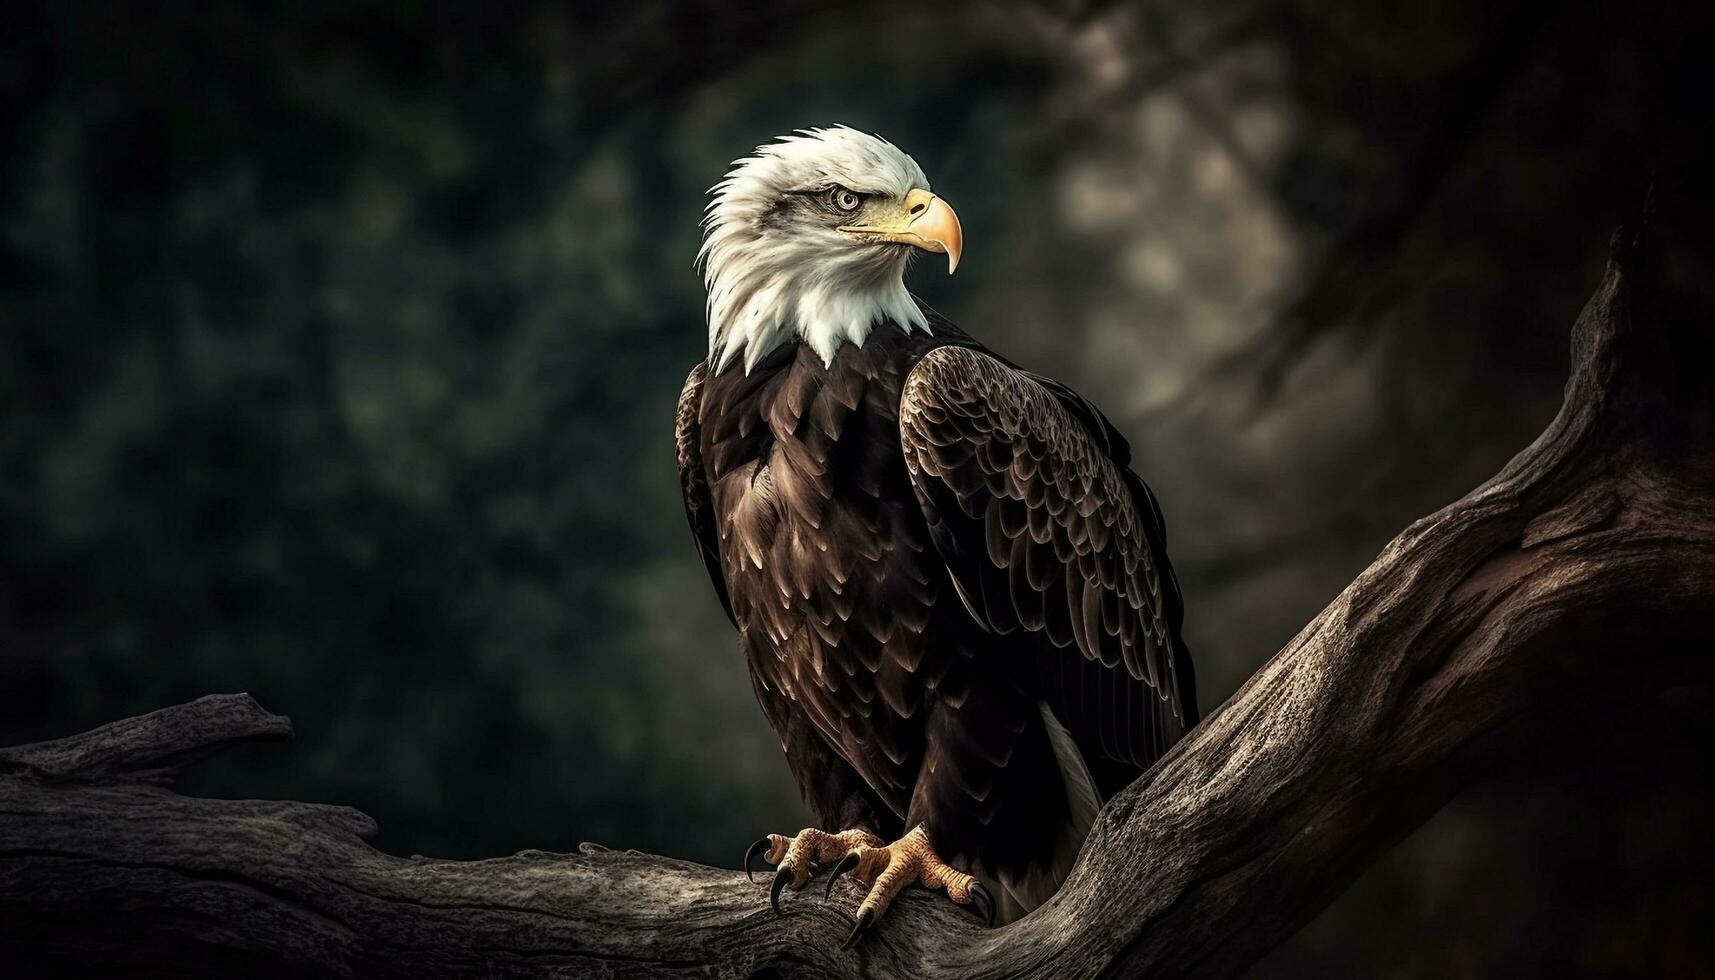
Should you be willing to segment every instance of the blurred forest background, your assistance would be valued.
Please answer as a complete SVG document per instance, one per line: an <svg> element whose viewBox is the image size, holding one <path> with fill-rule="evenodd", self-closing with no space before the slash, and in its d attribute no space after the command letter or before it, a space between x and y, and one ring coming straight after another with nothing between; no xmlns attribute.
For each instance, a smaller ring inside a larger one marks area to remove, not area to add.
<svg viewBox="0 0 1715 980"><path fill-rule="evenodd" d="M1611 230L1635 211L1653 168L1709 178L1715 96L1707 4L1213 0L1196 4L1038 2L814 4L647 0L617 4L95 3L9 6L0 40L0 742L35 740L216 691L247 691L297 723L295 743L211 764L195 791L350 803L377 817L386 849L474 857L600 841L733 866L751 838L807 822L684 526L670 448L673 399L706 344L694 258L705 189L754 144L797 127L842 122L886 135L914 155L964 219L970 248L954 280L921 264L913 281L925 298L1005 355L1081 388L1126 430L1167 513L1206 710L1214 710L1409 522L1470 490L1537 434L1558 405L1570 323L1596 283ZM1595 729L1561 770L1475 787L1396 849L1252 976L1711 976L1713 782L1674 760L1705 759L1709 732L1672 730L1632 745ZM1660 213L1685 218L1709 195L1697 179L1662 183ZM1712 282L1708 244L1692 234L1672 258L1683 282Z"/></svg>

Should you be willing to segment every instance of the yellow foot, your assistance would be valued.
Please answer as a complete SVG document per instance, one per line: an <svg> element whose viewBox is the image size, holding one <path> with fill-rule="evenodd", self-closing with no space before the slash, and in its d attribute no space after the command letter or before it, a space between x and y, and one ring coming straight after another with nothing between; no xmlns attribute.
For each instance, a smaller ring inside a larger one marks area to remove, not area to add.
<svg viewBox="0 0 1715 980"><path fill-rule="evenodd" d="M918 883L932 890L944 890L955 903L973 905L988 925L993 925L994 905L992 897L977 879L946 864L935 852L925 831L919 825L893 844L878 846L879 842L852 847L834 868L828 879L827 890L830 894L834 881L849 870L871 887L858 908L855 926L842 947L848 949L855 945L882 915L895 897L907 886Z"/></svg>
<svg viewBox="0 0 1715 980"><path fill-rule="evenodd" d="M793 837L771 834L755 842L747 851L743 862L747 877L754 881L754 872L766 869L760 862L765 861L778 867L770 889L770 902L775 912L780 913L780 893L789 882L794 890L802 890L808 882L813 871L834 861L844 859L856 849L881 846L881 839L867 830L855 829L834 833L806 827Z"/></svg>

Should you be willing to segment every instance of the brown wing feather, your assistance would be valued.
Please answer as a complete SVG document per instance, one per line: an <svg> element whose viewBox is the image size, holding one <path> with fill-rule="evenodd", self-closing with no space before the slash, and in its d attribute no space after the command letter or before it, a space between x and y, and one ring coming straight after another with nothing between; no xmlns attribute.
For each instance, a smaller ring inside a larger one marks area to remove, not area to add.
<svg viewBox="0 0 1715 980"><path fill-rule="evenodd" d="M707 366L700 362L689 373L678 401L675 419L675 438L678 468L686 513L696 546L720 601L729 619L736 622L720 561L718 530L700 450L700 403Z"/></svg>
<svg viewBox="0 0 1715 980"><path fill-rule="evenodd" d="M1143 482L1125 467L1130 450L1090 404L1057 383L1037 378L972 348L942 347L927 354L911 372L902 395L899 424L907 467L936 544L971 615L992 633L1034 635L1043 694L1087 753L1147 767L1196 720L1196 709L1189 657L1179 635L1182 604L1167 558L1158 509Z"/></svg>

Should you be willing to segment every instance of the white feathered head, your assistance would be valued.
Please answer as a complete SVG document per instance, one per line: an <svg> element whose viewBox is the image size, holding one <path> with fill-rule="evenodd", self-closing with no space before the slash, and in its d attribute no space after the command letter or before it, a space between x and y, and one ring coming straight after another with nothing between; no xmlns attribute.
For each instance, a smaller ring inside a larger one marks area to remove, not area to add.
<svg viewBox="0 0 1715 980"><path fill-rule="evenodd" d="M962 231L952 208L929 191L929 181L915 161L886 140L842 126L801 131L756 148L711 189L700 256L706 288L711 370L716 372L741 359L747 372L770 350L797 335L830 364L841 342L861 344L876 324L891 322L906 330L928 329L925 317L903 285L904 270L914 248L948 255L951 274L962 252Z"/></svg>

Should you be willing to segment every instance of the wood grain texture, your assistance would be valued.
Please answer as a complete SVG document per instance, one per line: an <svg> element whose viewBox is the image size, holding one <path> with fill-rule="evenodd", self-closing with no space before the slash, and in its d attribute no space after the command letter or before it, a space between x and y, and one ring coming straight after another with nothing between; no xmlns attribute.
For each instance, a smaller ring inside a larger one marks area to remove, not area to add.
<svg viewBox="0 0 1715 980"><path fill-rule="evenodd" d="M1638 240L1622 232L1603 282L1574 328L1572 370L1563 410L1541 437L1485 485L1412 526L1235 696L1103 810L1077 868L1058 897L1017 924L986 932L940 897L910 891L858 951L839 952L859 890L844 882L825 906L809 892L787 898L787 916L769 913L764 887L734 872L629 852L539 853L475 862L392 857L370 847L371 820L342 806L185 798L162 784L180 768L228 745L286 736L290 726L243 695L214 696L59 741L0 751L0 960L77 974L91 968L176 976L693 976L948 977L1233 976L1300 927L1390 844L1414 829L1461 785L1545 747L1564 754L1614 713L1647 711L1650 696L1671 686L1709 686L1715 610L1715 464L1709 328L1654 314Z"/></svg>

